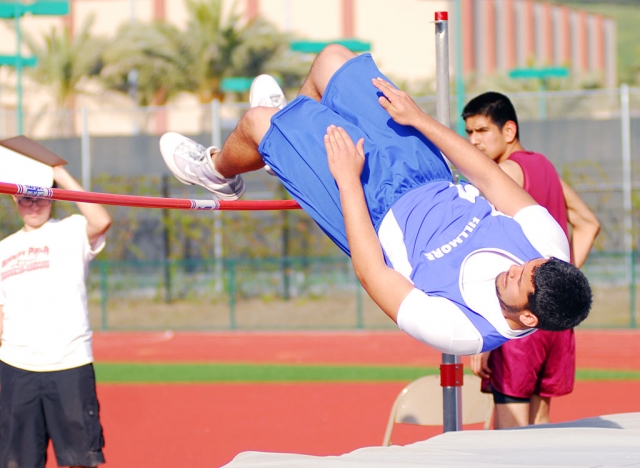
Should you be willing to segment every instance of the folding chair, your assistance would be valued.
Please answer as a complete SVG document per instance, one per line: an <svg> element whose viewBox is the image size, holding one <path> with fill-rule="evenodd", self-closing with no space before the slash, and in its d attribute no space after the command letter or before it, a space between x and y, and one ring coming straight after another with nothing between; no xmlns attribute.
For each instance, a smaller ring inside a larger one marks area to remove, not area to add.
<svg viewBox="0 0 640 468"><path fill-rule="evenodd" d="M443 403L442 388L440 384L440 375L431 375L417 379L406 386L397 397L392 407L383 441L383 446L390 445L391 436L395 423L426 425L443 425ZM481 379L474 375L464 375L464 383L462 387L462 424L484 423L484 429L490 428L493 411L493 398L491 394L485 394L480 391Z"/></svg>

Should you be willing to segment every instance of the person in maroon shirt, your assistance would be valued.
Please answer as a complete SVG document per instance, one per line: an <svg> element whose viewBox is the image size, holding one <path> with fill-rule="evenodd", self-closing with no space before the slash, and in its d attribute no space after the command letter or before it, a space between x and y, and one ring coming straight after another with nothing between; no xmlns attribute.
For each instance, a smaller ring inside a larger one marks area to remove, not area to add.
<svg viewBox="0 0 640 468"><path fill-rule="evenodd" d="M515 108L506 96L495 92L487 92L474 98L464 107L462 115L470 142L493 159L513 179L556 219L569 238L573 263L580 268L585 261L601 226L598 220L573 189L560 178L551 162L541 154L525 150L519 140L519 128ZM496 429L533 424L549 423L550 398L569 394L573 389L575 374L575 346L574 333L572 329L561 332L539 331L527 337L517 340L511 340L492 352L484 353L471 357L471 368L474 373L483 378L483 391L492 392L496 406L494 424ZM569 236L568 223L572 228Z"/></svg>

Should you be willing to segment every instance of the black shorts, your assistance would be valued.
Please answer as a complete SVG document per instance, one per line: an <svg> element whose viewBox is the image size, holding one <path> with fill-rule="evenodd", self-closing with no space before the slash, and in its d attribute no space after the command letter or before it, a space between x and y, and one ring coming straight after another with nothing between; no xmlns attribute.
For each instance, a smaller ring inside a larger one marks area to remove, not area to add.
<svg viewBox="0 0 640 468"><path fill-rule="evenodd" d="M96 394L94 369L92 364L66 370L49 372L32 372L13 367L0 360L0 468L16 467L25 468L45 468L48 441L52 439L58 466L97 466L105 461L102 451L104 441L99 415L99 406Z"/></svg>
<svg viewBox="0 0 640 468"><path fill-rule="evenodd" d="M495 404L500 404L523 403L530 403L531 399L529 398L523 398L510 396L502 393L492 388L493 398Z"/></svg>

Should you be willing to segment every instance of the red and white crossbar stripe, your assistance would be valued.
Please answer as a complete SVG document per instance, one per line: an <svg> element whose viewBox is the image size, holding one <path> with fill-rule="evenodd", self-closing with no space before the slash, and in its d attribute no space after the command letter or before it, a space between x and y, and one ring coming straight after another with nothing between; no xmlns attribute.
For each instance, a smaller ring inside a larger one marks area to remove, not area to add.
<svg viewBox="0 0 640 468"><path fill-rule="evenodd" d="M179 199L115 194L73 191L62 189L31 186L0 182L0 193L5 194L38 198L45 198L64 201L93 203L100 204L122 206L187 210L197 210L212 211L216 210L237 211L255 211L300 209L299 205L294 200L239 200L235 201L213 200Z"/></svg>

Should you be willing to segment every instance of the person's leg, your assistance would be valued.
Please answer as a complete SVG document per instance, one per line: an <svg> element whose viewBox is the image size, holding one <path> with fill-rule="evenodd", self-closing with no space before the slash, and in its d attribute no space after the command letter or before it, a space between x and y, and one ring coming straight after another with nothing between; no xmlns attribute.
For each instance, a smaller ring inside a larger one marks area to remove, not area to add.
<svg viewBox="0 0 640 468"><path fill-rule="evenodd" d="M0 379L2 386L0 393L0 467L45 467L47 448L49 440L41 404L41 393L42 385L40 373L22 370L0 362Z"/></svg>
<svg viewBox="0 0 640 468"><path fill-rule="evenodd" d="M546 424L550 422L550 405L551 397L542 397L538 395L534 395L531 399L530 407L529 412L529 424Z"/></svg>
<svg viewBox="0 0 640 468"><path fill-rule="evenodd" d="M215 168L223 177L232 177L247 172L259 169L265 165L258 151L258 146L269 128L271 118L279 109L275 108L255 107L243 115L238 124L225 143L221 151L212 155ZM352 52L339 44L331 44L323 49L315 59L299 93L317 101L321 100L327 85L334 74L348 61L357 56Z"/></svg>
<svg viewBox="0 0 640 468"><path fill-rule="evenodd" d="M276 108L256 107L247 111L241 118L236 127L228 137L220 151L211 155L215 169L223 176L229 178L247 172L261 169L265 164L258 150L259 145L270 126L270 118L280 110Z"/></svg>
<svg viewBox="0 0 640 468"><path fill-rule="evenodd" d="M212 155L215 169L224 177L233 177L237 175L259 169L264 166L264 161L258 151L259 145L270 126L270 119L280 109L276 108L254 107L242 116L233 132L229 136L220 152ZM356 55L341 45L333 44L324 48L315 59L299 93L320 101L328 83L337 70Z"/></svg>
<svg viewBox="0 0 640 468"><path fill-rule="evenodd" d="M221 151L212 155L215 168L223 177L231 177L262 168L265 164L258 150L258 146L269 128L271 117L280 110L278 108L254 107L244 114L226 141ZM333 44L324 48L318 55L314 61L299 93L320 101L328 83L337 70L356 55L341 45Z"/></svg>
<svg viewBox="0 0 640 468"><path fill-rule="evenodd" d="M240 174L262 168L265 164L257 149L259 143L269 127L271 117L280 109L264 107L256 107L247 111L225 143L222 151L213 147L208 148L182 135L172 132L165 133L161 138L159 143L161 155L168 167L178 180L186 184L199 185L213 193L220 200L237 200L245 191L244 183Z"/></svg>
<svg viewBox="0 0 640 468"><path fill-rule="evenodd" d="M81 467L95 467L105 462L102 450L104 446L104 439L99 414L99 403L97 399L94 368L90 363L80 367L54 372L46 372L46 393L43 399L43 406L47 425L53 444L58 466Z"/></svg>
<svg viewBox="0 0 640 468"><path fill-rule="evenodd" d="M560 332L546 332L547 354L546 361L535 393L531 400L532 406L530 413L530 423L535 424L541 424L550 422L550 403L551 399L571 393L574 387L575 375L575 338L573 329Z"/></svg>
<svg viewBox="0 0 640 468"><path fill-rule="evenodd" d="M200 185L222 200L236 200L244 193L244 184L240 175L245 172L256 170L268 165L273 169L273 165L263 159L266 153L258 151L259 146L271 126L271 118L278 112L279 108L258 106L251 109L243 116L221 150L213 148L207 149L193 140L172 132L165 134L160 140L161 154L172 173L183 183ZM330 94L342 94L350 98L348 103L333 102L329 104L321 103L337 115L341 115L340 104L345 112L345 119L357 127L363 116L370 117L374 114L379 116L368 125L393 140L397 137L396 132L388 132L388 114L378 105L376 91L370 83L371 79L382 75L368 55L373 67L362 64L344 77L338 86L332 79L340 69L357 56L342 46L333 44L323 49L315 60L295 102L308 98L320 103L328 86L333 82L335 90ZM433 165L444 165L440 153L433 147L437 162L428 164L427 171L420 167L418 173L430 173ZM423 153L424 138L416 131L417 138L421 141L418 153ZM300 130L300 116L294 126L296 131ZM326 129L326 124L318 122L318 128L323 126L321 133ZM314 124L308 115L303 115L304 120ZM363 110L356 104L369 103ZM321 138L320 143L324 159L324 144ZM368 93L353 92L367 88ZM254 96L256 102L261 103L260 96ZM365 133L372 135L369 127ZM348 117L355 112L356 118ZM286 157L287 166L291 160ZM335 118L329 123L336 124ZM403 129L402 136L408 133ZM315 149L306 147L305 151ZM386 212L386 205L381 211Z"/></svg>
<svg viewBox="0 0 640 468"><path fill-rule="evenodd" d="M498 391L494 387L493 394L495 406L494 413L494 429L500 429L523 426L528 425L530 406L530 399L513 397L506 395Z"/></svg>
<svg viewBox="0 0 640 468"><path fill-rule="evenodd" d="M496 429L528 425L531 409L532 399L536 392L539 379L546 360L546 340L545 333L539 331L522 339L509 341L491 353L488 364L491 371L491 383L493 390L495 404L495 424Z"/></svg>
<svg viewBox="0 0 640 468"><path fill-rule="evenodd" d="M343 46L336 44L331 44L324 48L315 59L311 67L310 71L299 92L300 95L305 95L317 101L320 101L331 78L335 73L339 69L349 60L357 56Z"/></svg>

